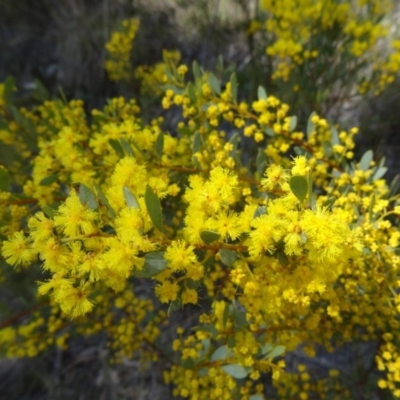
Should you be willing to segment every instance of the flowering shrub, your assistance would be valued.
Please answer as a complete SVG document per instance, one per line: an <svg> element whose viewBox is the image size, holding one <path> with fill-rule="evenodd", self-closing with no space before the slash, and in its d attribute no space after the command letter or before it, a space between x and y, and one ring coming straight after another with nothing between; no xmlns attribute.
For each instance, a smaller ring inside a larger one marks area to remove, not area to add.
<svg viewBox="0 0 400 400"><path fill-rule="evenodd" d="M354 160L354 138L359 129L346 130L313 113L304 130L297 126L297 118L290 114L289 106L259 87L257 100L249 103L240 100L240 90L235 73L225 82L194 63L188 79L189 66L177 64L179 57L169 57L163 78L157 82L163 89L162 108L180 110L181 119L170 132L164 130L161 116L146 123L135 99L112 98L104 108L87 114L81 101L46 100L31 109L19 108L13 102L14 82L10 79L0 86L0 109L2 165L0 169L0 233L3 239L1 280L6 286L16 273L36 277L27 286L36 305L14 316L9 309L0 326L0 350L5 357L33 357L54 345L67 349L70 336L106 334L111 363L138 356L149 364L165 359L164 380L173 386L173 396L194 399L263 399L269 374L280 398L306 399L312 396L342 399L351 395L336 369L321 379L309 375L306 365L299 365L297 373L285 369L284 356L302 346L309 358L315 357L318 346L330 351L348 342L377 340L380 344L376 357L380 386L400 398L399 353L399 228L400 206L396 180L390 187L383 178L387 167L375 162L372 150ZM164 327L183 309L192 309L197 322L178 326L169 350L160 345ZM114 79L125 79L126 62L105 64ZM107 50L128 53L126 40L113 35ZM249 159L243 149L249 140L258 146L257 158ZM156 296L144 296L135 289L150 286Z"/></svg>
<svg viewBox="0 0 400 400"><path fill-rule="evenodd" d="M250 21L248 32L251 36L262 37L267 58L268 73L264 76L270 76L272 86L274 82L286 91L285 98L297 99L298 104L306 103L311 109L327 112L358 94L373 93L377 95L393 82L400 67L400 42L393 30L388 16L393 9L395 2L388 0L360 0L350 1L328 0L324 1L306 0L260 0L260 9L256 18Z"/></svg>

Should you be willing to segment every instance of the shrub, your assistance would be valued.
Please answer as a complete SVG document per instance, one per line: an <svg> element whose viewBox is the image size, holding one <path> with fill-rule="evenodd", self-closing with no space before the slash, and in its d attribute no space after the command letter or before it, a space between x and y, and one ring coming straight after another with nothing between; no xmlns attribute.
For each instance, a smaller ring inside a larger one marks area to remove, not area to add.
<svg viewBox="0 0 400 400"><path fill-rule="evenodd" d="M20 294L15 286L15 293L33 305L17 314L10 308L0 326L0 348L5 357L33 357L55 345L66 349L72 336L106 335L111 363L118 363L127 358L140 357L144 365L164 361L164 379L176 397L195 399L261 399L272 386L280 398L350 398L353 389L335 369L326 376L310 376L305 365L286 370L284 357L300 347L312 359L320 346L331 352L343 344L374 340L380 343L375 359L378 372L378 385L400 398L398 330L399 299L398 258L400 209L397 179L390 186L383 178L387 168L368 151L357 161L354 157L356 127L347 130L313 113L302 131L288 105L259 86L257 101L242 101L236 74L217 76L194 63L188 78L189 68L173 55L165 58L165 76L159 77L159 67L155 68L155 91L163 89L162 107L180 109L181 119L167 132L161 116L147 122L140 117L141 110L135 99L112 98L102 110L94 109L88 114L80 100L47 99L29 109L14 105L14 81L10 79L0 86L1 156L0 182L2 253L1 283L11 289L17 275L29 277ZM137 21L123 23L130 40L114 35L108 47L111 57L106 66L114 79L128 78L130 43L137 29ZM168 348L162 340L165 327L172 320L176 333ZM194 322L177 321L182 309L192 312ZM248 140L258 149L254 160L243 149ZM152 287L155 296L140 293L141 287ZM144 77L142 68L136 77Z"/></svg>

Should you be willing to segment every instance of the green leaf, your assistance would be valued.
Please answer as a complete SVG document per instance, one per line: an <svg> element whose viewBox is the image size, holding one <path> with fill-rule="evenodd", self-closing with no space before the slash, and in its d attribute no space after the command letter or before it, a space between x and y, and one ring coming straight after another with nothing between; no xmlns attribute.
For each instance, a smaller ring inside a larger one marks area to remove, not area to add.
<svg viewBox="0 0 400 400"><path fill-rule="evenodd" d="M41 208L45 215L46 215L50 218L54 218L56 214L56 210L55 210L49 206L45 205L46 206L42 206Z"/></svg>
<svg viewBox="0 0 400 400"><path fill-rule="evenodd" d="M371 150L369 150L365 152L360 161L359 166L361 170L366 171L368 170L373 159L373 151Z"/></svg>
<svg viewBox="0 0 400 400"><path fill-rule="evenodd" d="M331 126L330 131L331 129L331 144L334 145L340 144L340 142L338 132L335 126Z"/></svg>
<svg viewBox="0 0 400 400"><path fill-rule="evenodd" d="M140 211L140 206L135 196L130 189L126 186L124 186L123 189L123 191L127 206L132 208L139 209Z"/></svg>
<svg viewBox="0 0 400 400"><path fill-rule="evenodd" d="M296 129L298 120L297 117L298 116L291 116L290 119L289 132L293 132Z"/></svg>
<svg viewBox="0 0 400 400"><path fill-rule="evenodd" d="M220 360L224 360L233 356L233 351L225 345L223 345L216 349L211 356L210 360L211 362Z"/></svg>
<svg viewBox="0 0 400 400"><path fill-rule="evenodd" d="M157 137L156 142L156 150L158 157L160 157L161 158L163 154L164 144L164 135L161 131Z"/></svg>
<svg viewBox="0 0 400 400"><path fill-rule="evenodd" d="M249 396L249 400L265 400L265 397L261 394L254 394Z"/></svg>
<svg viewBox="0 0 400 400"><path fill-rule="evenodd" d="M256 165L258 174L260 179L263 175L265 171L266 167L266 158L265 154L264 149L260 148L259 147L256 159Z"/></svg>
<svg viewBox="0 0 400 400"><path fill-rule="evenodd" d="M203 243L209 244L219 239L221 235L216 232L212 231L205 230L207 231L202 231L200 234L201 239L205 242Z"/></svg>
<svg viewBox="0 0 400 400"><path fill-rule="evenodd" d="M235 132L229 139L229 143L233 144L234 148L235 151L237 147L240 139L240 135L239 132Z"/></svg>
<svg viewBox="0 0 400 400"><path fill-rule="evenodd" d="M383 166L378 168L372 177L373 182L374 181L379 179L383 177L386 173L388 169L388 168Z"/></svg>
<svg viewBox="0 0 400 400"><path fill-rule="evenodd" d="M258 206L254 214L253 218L257 218L261 216L266 214L266 207L264 206Z"/></svg>
<svg viewBox="0 0 400 400"><path fill-rule="evenodd" d="M258 86L257 95L258 93L258 99L261 100L267 100L268 96L267 97L267 93L264 87L260 86Z"/></svg>
<svg viewBox="0 0 400 400"><path fill-rule="evenodd" d="M313 132L315 128L315 124L313 123L312 118L317 114L314 112L313 111L309 117L307 125L307 129L306 134L308 138L310 137L312 132Z"/></svg>
<svg viewBox="0 0 400 400"><path fill-rule="evenodd" d="M237 308L233 307L232 312L232 316L234 320L236 330L240 330L245 327L247 323L246 316L246 312L242 311L239 311Z"/></svg>
<svg viewBox="0 0 400 400"><path fill-rule="evenodd" d="M197 62L198 61L194 61L192 65L193 74L196 80L197 80L201 79L202 73L200 68Z"/></svg>
<svg viewBox="0 0 400 400"><path fill-rule="evenodd" d="M193 138L193 143L192 152L193 154L197 153L200 149L202 143L200 133L197 131L196 131Z"/></svg>
<svg viewBox="0 0 400 400"><path fill-rule="evenodd" d="M58 176L57 172L56 174L52 174L42 179L39 183L39 185L44 186L50 185L51 184L57 181L58 177Z"/></svg>
<svg viewBox="0 0 400 400"><path fill-rule="evenodd" d="M221 259L224 264L230 267L232 267L234 262L238 260L239 258L238 254L235 251L226 249L220 249L219 252L218 252Z"/></svg>
<svg viewBox="0 0 400 400"><path fill-rule="evenodd" d="M209 338L207 338L202 340L201 341L202 347L198 355L200 357L198 358L203 358L208 352L210 348L211 342Z"/></svg>
<svg viewBox="0 0 400 400"><path fill-rule="evenodd" d="M238 364L229 364L231 365L226 365L222 366L223 371L232 377L236 379L242 379L246 377L249 374L250 370L249 368L246 368Z"/></svg>
<svg viewBox="0 0 400 400"><path fill-rule="evenodd" d="M99 200L108 208L110 216L114 219L116 215L108 200L108 199L102 191L99 185L95 184L94 187L96 191L96 194Z"/></svg>
<svg viewBox="0 0 400 400"><path fill-rule="evenodd" d="M190 101L194 104L195 104L197 100L197 96L196 93L195 88L192 82L189 82L187 86L187 91Z"/></svg>
<svg viewBox="0 0 400 400"><path fill-rule="evenodd" d="M276 256L281 265L286 266L290 263L289 262L288 258L284 252L280 251L281 252L276 253Z"/></svg>
<svg viewBox="0 0 400 400"><path fill-rule="evenodd" d="M231 77L230 78L231 89L232 99L233 103L237 103L237 96L238 88L237 77L235 73L232 73Z"/></svg>
<svg viewBox="0 0 400 400"><path fill-rule="evenodd" d="M269 127L268 127L264 129L264 133L268 136L270 137L274 137L275 135L275 133L273 129Z"/></svg>
<svg viewBox="0 0 400 400"><path fill-rule="evenodd" d="M375 192L372 196L369 206L369 210L368 211L370 221L371 223L374 219L374 214L373 209L376 203L376 199Z"/></svg>
<svg viewBox="0 0 400 400"><path fill-rule="evenodd" d="M220 81L214 74L210 73L209 72L208 79L208 83L214 94L219 95L221 94L221 90L220 87L221 83Z"/></svg>
<svg viewBox="0 0 400 400"><path fill-rule="evenodd" d="M261 354L264 355L270 352L271 352L274 347L274 345L269 343L264 343L261 348Z"/></svg>
<svg viewBox="0 0 400 400"><path fill-rule="evenodd" d="M0 166L0 190L3 191L8 191L9 186L11 182L11 180L10 176L8 172L4 167Z"/></svg>
<svg viewBox="0 0 400 400"><path fill-rule="evenodd" d="M400 185L400 176L398 173L393 179L390 185L390 188L389 197L392 197L399 193Z"/></svg>
<svg viewBox="0 0 400 400"><path fill-rule="evenodd" d="M169 82L173 82L174 81L174 77L173 73L170 68L169 66L165 66L164 71L167 77Z"/></svg>
<svg viewBox="0 0 400 400"><path fill-rule="evenodd" d="M151 219L154 225L159 231L163 232L163 219L161 205L160 200L149 185L147 185L145 193L145 201L148 212Z"/></svg>
<svg viewBox="0 0 400 400"><path fill-rule="evenodd" d="M331 143L327 141L326 141L323 143L324 153L327 158L329 158L331 157L333 152L333 148Z"/></svg>
<svg viewBox="0 0 400 400"><path fill-rule="evenodd" d="M329 209L333 209L332 208L334 204L337 199L336 197L329 197L325 202L323 206Z"/></svg>
<svg viewBox="0 0 400 400"><path fill-rule="evenodd" d="M131 145L125 140L127 139L122 138L120 141L122 147L125 152L128 156L133 157L134 155L133 151L132 150Z"/></svg>
<svg viewBox="0 0 400 400"><path fill-rule="evenodd" d="M285 352L285 346L280 345L276 347L267 355L268 359L272 359L271 360L284 354Z"/></svg>
<svg viewBox="0 0 400 400"><path fill-rule="evenodd" d="M114 139L110 139L109 142L109 143L111 146L122 159L124 156L124 151L121 145L118 141Z"/></svg>
<svg viewBox="0 0 400 400"><path fill-rule="evenodd" d="M227 341L227 345L228 347L233 349L235 346L235 338L234 336L230 336Z"/></svg>
<svg viewBox="0 0 400 400"><path fill-rule="evenodd" d="M89 187L84 184L80 184L79 193L78 195L81 203L88 206L89 208L93 210L98 209L98 203L95 195Z"/></svg>
<svg viewBox="0 0 400 400"><path fill-rule="evenodd" d="M167 262L164 258L164 252L160 251L161 252L154 252L146 254L144 258L145 262L143 269L135 271L134 276L142 278L150 278L155 276L164 271L167 266Z"/></svg>
<svg viewBox="0 0 400 400"><path fill-rule="evenodd" d="M292 192L297 198L300 202L303 202L307 195L308 189L308 184L306 179L302 176L294 176L290 178L289 185Z"/></svg>
<svg viewBox="0 0 400 400"><path fill-rule="evenodd" d="M169 317L171 313L172 312L180 309L181 307L182 309L182 304L180 299L177 299L170 303L169 308L168 306L167 316Z"/></svg>

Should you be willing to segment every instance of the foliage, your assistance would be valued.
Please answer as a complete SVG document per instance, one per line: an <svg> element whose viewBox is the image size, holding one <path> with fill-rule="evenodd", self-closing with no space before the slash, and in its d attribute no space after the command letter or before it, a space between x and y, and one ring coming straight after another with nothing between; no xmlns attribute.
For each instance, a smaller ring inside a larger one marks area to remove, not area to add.
<svg viewBox="0 0 400 400"><path fill-rule="evenodd" d="M399 223L400 209L397 180L390 185L383 179L387 167L375 161L371 150L355 161L354 141L358 128L345 129L313 112L303 130L287 104L259 86L256 101L243 101L237 76L220 69L220 74L209 73L194 62L191 67L181 63L177 53L166 53L163 65L136 70L136 78L143 79L143 90L162 94L161 105L166 110L173 108L182 116L169 132L164 129L162 116L148 122L143 119L136 99L112 98L102 110L95 109L88 115L81 100L46 99L30 109L15 106L15 85L12 78L0 85L0 138L1 142L0 203L2 246L1 282L6 286L17 273L33 278L24 284L24 294L33 305L15 316L12 309L6 309L0 332L0 349L5 357L34 357L53 346L67 349L70 337L106 334L112 363L139 356L145 366L166 359L164 381L173 385L173 396L193 399L262 399L269 374L278 397L305 399L312 396L342 399L351 397L351 389L334 369L325 377L312 377L303 364L295 371L286 370L284 357L302 346L309 357L314 358L319 345L331 351L344 343L377 340L380 344L376 358L380 386L400 398L399 355ZM123 31L113 34L107 46L110 56L105 68L112 79L129 81L132 76L130 57L138 20L123 22ZM196 324L179 326L169 349L159 344L165 327L173 317L188 308L194 311ZM255 160L246 156L244 143L252 142L259 152ZM155 296L141 296L136 288L147 285L154 289ZM264 7L277 7L277 3L263 2Z"/></svg>
<svg viewBox="0 0 400 400"><path fill-rule="evenodd" d="M399 41L392 38L388 48L382 45L382 40L388 36L390 27L387 17L393 7L393 2L376 0L340 1L335 0L321 1L306 0L296 1L290 0L278 2L267 0L262 0L261 7L263 14L258 18L264 21L269 41L266 50L273 66L271 79L289 83L295 92L300 92L299 97L311 105L314 110L320 110L321 103L326 103L324 113L334 105L358 93L363 94L369 91L380 94L388 84L393 83L400 66ZM255 27L261 29L261 23Z"/></svg>

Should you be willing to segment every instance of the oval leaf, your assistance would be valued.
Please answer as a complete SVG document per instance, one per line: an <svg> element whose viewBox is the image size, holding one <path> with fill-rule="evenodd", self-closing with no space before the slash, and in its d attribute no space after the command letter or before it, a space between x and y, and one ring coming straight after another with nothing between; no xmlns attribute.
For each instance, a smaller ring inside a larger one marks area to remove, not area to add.
<svg viewBox="0 0 400 400"><path fill-rule="evenodd" d="M258 206L253 216L253 218L257 218L261 216L266 214L266 207L264 206Z"/></svg>
<svg viewBox="0 0 400 400"><path fill-rule="evenodd" d="M219 95L220 95L221 92L220 87L220 81L214 74L210 73L208 77L208 83L214 94Z"/></svg>
<svg viewBox="0 0 400 400"><path fill-rule="evenodd" d="M42 179L39 183L39 185L44 186L50 185L51 184L58 180L58 174L52 174Z"/></svg>
<svg viewBox="0 0 400 400"><path fill-rule="evenodd" d="M298 120L297 117L298 116L291 116L290 119L289 132L293 132L296 129Z"/></svg>
<svg viewBox="0 0 400 400"><path fill-rule="evenodd" d="M148 212L151 219L154 225L159 231L163 232L163 221L161 205L159 198L156 195L151 187L147 185L145 193L145 201Z"/></svg>
<svg viewBox="0 0 400 400"><path fill-rule="evenodd" d="M217 349L214 352L211 356L210 360L212 361L223 360L233 356L233 351L225 345L224 345L222 346L221 346Z"/></svg>
<svg viewBox="0 0 400 400"><path fill-rule="evenodd" d="M118 141L114 139L110 139L109 142L109 143L111 146L122 159L124 156L124 151L121 145Z"/></svg>
<svg viewBox="0 0 400 400"><path fill-rule="evenodd" d="M196 131L193 138L193 143L192 152L193 154L197 153L200 149L201 145L201 137L199 132L197 131Z"/></svg>
<svg viewBox="0 0 400 400"><path fill-rule="evenodd" d="M195 88L192 82L190 82L187 86L187 92L190 100L193 104L196 103L197 97L196 93Z"/></svg>
<svg viewBox="0 0 400 400"><path fill-rule="evenodd" d="M42 211L50 218L54 218L56 214L56 210L47 205L41 207Z"/></svg>
<svg viewBox="0 0 400 400"><path fill-rule="evenodd" d="M341 143L340 142L338 132L335 126L331 126L331 141L332 145L336 145Z"/></svg>
<svg viewBox="0 0 400 400"><path fill-rule="evenodd" d="M371 150L369 150L365 152L360 161L359 166L361 170L365 171L369 169L371 162L373 159L373 151Z"/></svg>
<svg viewBox="0 0 400 400"><path fill-rule="evenodd" d="M134 155L133 151L132 150L131 146L124 138L120 140L121 145L123 149L128 156L133 157Z"/></svg>
<svg viewBox="0 0 400 400"><path fill-rule="evenodd" d="M261 394L254 394L250 396L249 399L250 400L265 400L265 397Z"/></svg>
<svg viewBox="0 0 400 400"><path fill-rule="evenodd" d="M160 132L156 140L156 149L157 155L161 158L163 153L164 145L164 136L163 132Z"/></svg>
<svg viewBox="0 0 400 400"><path fill-rule="evenodd" d="M231 77L230 78L231 90L232 100L235 104L237 101L237 89L238 91L237 77L235 73L232 73Z"/></svg>
<svg viewBox="0 0 400 400"><path fill-rule="evenodd" d="M79 190L79 194L78 194L80 201L83 205L87 205L88 207L89 208L93 210L98 209L98 203L95 195L90 188L85 185L86 184L81 184Z"/></svg>
<svg viewBox="0 0 400 400"><path fill-rule="evenodd" d="M207 244L209 244L219 239L221 235L216 232L212 231L202 231L200 234L201 239Z"/></svg>
<svg viewBox="0 0 400 400"><path fill-rule="evenodd" d="M201 79L202 73L200 68L197 62L198 61L194 61L192 65L193 74L196 80L197 80Z"/></svg>
<svg viewBox="0 0 400 400"><path fill-rule="evenodd" d="M264 149L259 148L258 151L256 159L256 165L258 174L260 178L262 177L265 171L266 167L266 156L264 150Z"/></svg>
<svg viewBox="0 0 400 400"><path fill-rule="evenodd" d="M233 266L233 263L239 259L238 254L234 251L226 249L220 249L219 252L220 257L223 263L228 266L231 267Z"/></svg>
<svg viewBox="0 0 400 400"><path fill-rule="evenodd" d="M135 196L128 187L124 186L123 191L126 202L127 205L132 208L139 209L140 209L140 206Z"/></svg>
<svg viewBox="0 0 400 400"><path fill-rule="evenodd" d="M249 373L250 369L237 364L229 364L231 365L226 365L222 366L222 368L227 374L236 379L242 379L246 377Z"/></svg>
<svg viewBox="0 0 400 400"><path fill-rule="evenodd" d="M98 199L104 205L108 208L110 215L114 219L116 215L107 198L103 192L102 191L99 185L95 184L94 187L95 188Z"/></svg>
<svg viewBox="0 0 400 400"><path fill-rule="evenodd" d="M264 87L260 86L258 86L257 95L258 93L258 99L261 100L267 100L268 96L267 97L267 93Z"/></svg>
<svg viewBox="0 0 400 400"><path fill-rule="evenodd" d="M268 358L270 359L273 359L282 355L285 353L285 346L280 345L276 347L268 354Z"/></svg>
<svg viewBox="0 0 400 400"><path fill-rule="evenodd" d="M144 266L142 270L137 270L134 275L137 277L145 278L149 278L153 277L157 275L164 270L167 266L167 262L164 258L164 252L153 252L145 255L145 262Z"/></svg>
<svg viewBox="0 0 400 400"><path fill-rule="evenodd" d="M297 198L300 202L303 202L307 195L308 189L308 184L306 179L302 176L293 176L290 180L289 182L290 188L292 192Z"/></svg>

